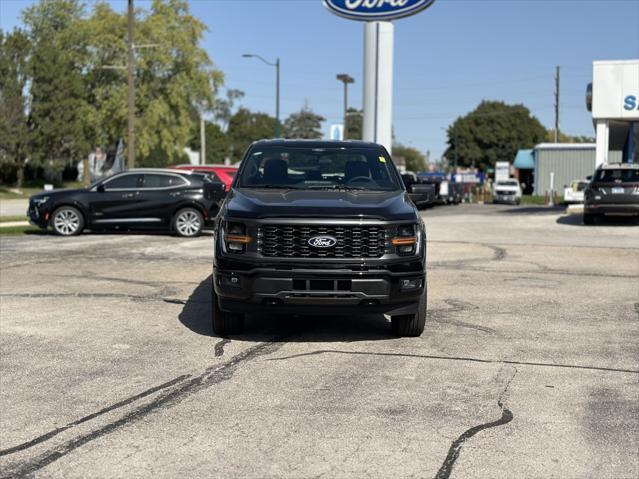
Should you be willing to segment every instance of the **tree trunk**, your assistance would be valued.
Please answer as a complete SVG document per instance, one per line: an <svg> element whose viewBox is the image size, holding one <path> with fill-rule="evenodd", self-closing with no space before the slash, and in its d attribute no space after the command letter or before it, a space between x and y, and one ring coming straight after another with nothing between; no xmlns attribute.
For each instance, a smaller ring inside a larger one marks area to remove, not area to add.
<svg viewBox="0 0 639 479"><path fill-rule="evenodd" d="M23 185L24 181L24 174L25 162L21 161L17 163L17 189L21 189Z"/></svg>

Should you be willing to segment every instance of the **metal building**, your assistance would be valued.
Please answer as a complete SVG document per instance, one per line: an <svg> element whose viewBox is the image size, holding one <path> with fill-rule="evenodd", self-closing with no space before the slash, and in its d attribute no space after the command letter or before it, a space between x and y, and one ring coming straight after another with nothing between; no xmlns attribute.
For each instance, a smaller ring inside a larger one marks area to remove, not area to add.
<svg viewBox="0 0 639 479"><path fill-rule="evenodd" d="M584 179L594 173L596 166L596 143L542 143L534 147L534 195L543 195L552 189L560 192L574 180ZM621 151L610 151L608 159L609 163L617 163L621 161ZM551 185L551 176L553 176L553 185Z"/></svg>

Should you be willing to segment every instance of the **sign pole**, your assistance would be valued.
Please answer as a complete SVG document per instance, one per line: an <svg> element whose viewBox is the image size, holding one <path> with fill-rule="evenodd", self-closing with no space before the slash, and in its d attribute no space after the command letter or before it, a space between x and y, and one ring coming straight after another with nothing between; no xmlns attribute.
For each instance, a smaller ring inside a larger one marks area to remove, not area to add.
<svg viewBox="0 0 639 479"><path fill-rule="evenodd" d="M394 25L387 21L365 22L364 29L365 44L364 49L364 92L363 107L364 111L363 132L363 140L382 144L390 153L392 149L392 102Z"/></svg>

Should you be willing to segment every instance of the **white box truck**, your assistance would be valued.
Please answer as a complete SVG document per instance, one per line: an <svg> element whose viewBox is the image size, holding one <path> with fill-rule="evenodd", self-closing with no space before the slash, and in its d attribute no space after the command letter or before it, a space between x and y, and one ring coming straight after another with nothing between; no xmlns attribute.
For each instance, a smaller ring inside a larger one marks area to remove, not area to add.
<svg viewBox="0 0 639 479"><path fill-rule="evenodd" d="M495 183L507 180L510 178L510 163L506 161L497 161L495 164Z"/></svg>

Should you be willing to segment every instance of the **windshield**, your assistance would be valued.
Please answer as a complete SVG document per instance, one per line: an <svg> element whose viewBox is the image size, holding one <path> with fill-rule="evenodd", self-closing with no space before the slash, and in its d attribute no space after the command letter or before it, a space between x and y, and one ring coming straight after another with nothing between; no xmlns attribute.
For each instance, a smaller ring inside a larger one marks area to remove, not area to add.
<svg viewBox="0 0 639 479"><path fill-rule="evenodd" d="M597 171L593 179L596 181L609 182L639 182L639 169L633 168L627 169L602 169Z"/></svg>
<svg viewBox="0 0 639 479"><path fill-rule="evenodd" d="M320 148L276 146L253 147L244 161L236 183L238 187L293 189L350 189L376 191L394 191L402 189L398 175L385 151L378 148Z"/></svg>
<svg viewBox="0 0 639 479"><path fill-rule="evenodd" d="M496 186L518 186L518 183L515 181L500 181L496 183Z"/></svg>

